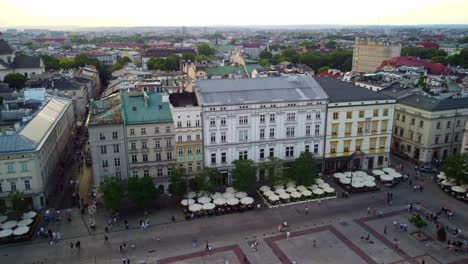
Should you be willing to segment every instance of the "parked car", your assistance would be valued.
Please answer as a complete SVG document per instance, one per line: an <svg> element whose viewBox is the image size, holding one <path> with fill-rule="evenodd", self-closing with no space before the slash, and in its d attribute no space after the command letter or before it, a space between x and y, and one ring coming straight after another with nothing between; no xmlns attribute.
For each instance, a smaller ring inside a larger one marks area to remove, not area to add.
<svg viewBox="0 0 468 264"><path fill-rule="evenodd" d="M433 167L432 164L428 163L426 164L421 164L419 167L419 171L429 173L435 173L437 172L436 168Z"/></svg>

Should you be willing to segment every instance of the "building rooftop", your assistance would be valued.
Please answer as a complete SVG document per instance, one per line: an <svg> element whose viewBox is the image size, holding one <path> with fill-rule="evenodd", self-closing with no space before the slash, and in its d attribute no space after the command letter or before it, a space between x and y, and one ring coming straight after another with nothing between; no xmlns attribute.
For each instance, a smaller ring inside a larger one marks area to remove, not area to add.
<svg viewBox="0 0 468 264"><path fill-rule="evenodd" d="M21 152L32 151L35 149L35 145L22 136L18 134L15 134L11 135L4 135L0 136L0 152L1 154L10 153Z"/></svg>
<svg viewBox="0 0 468 264"><path fill-rule="evenodd" d="M163 102L163 95L160 93L155 93L147 94L145 99L144 93L134 92L128 92L121 95L123 112L124 112L124 120L125 124L130 124L163 123L171 123L173 122L169 104L168 102Z"/></svg>
<svg viewBox="0 0 468 264"><path fill-rule="evenodd" d="M323 100L328 98L325 92L315 80L309 76L292 76L286 77L274 77L247 79L240 79L198 80L196 84L199 90L201 103L203 105L246 104L251 103L303 101L318 100Z"/></svg>
<svg viewBox="0 0 468 264"><path fill-rule="evenodd" d="M195 93L171 93L169 96L169 100L172 106L175 107L183 107L198 106L198 102Z"/></svg>
<svg viewBox="0 0 468 264"><path fill-rule="evenodd" d="M22 68L40 68L41 66L41 59L40 57L32 56L15 56L14 61L13 59L12 67L17 69Z"/></svg>
<svg viewBox="0 0 468 264"><path fill-rule="evenodd" d="M457 109L468 108L468 97L462 98L456 98L458 99L451 98L440 100L428 96L417 94L413 94L399 100L399 103L405 105L424 110L431 111L440 111Z"/></svg>
<svg viewBox="0 0 468 264"><path fill-rule="evenodd" d="M122 123L123 119L122 120L121 105L121 100L120 95L117 94L105 97L104 97L99 100L95 100L91 101L90 106L90 117L87 124L91 126L95 125L114 124Z"/></svg>
<svg viewBox="0 0 468 264"><path fill-rule="evenodd" d="M14 52L13 50L8 43L9 42L7 42L3 39L2 38L0 34L0 55L9 54L13 53Z"/></svg>
<svg viewBox="0 0 468 264"><path fill-rule="evenodd" d="M230 74L239 74L243 76L241 77L247 77L247 75L243 67L241 66L219 66L217 67L210 67L206 68L206 70L208 77L219 76L223 76L221 77L227 76Z"/></svg>
<svg viewBox="0 0 468 264"><path fill-rule="evenodd" d="M354 84L349 82L345 82L334 78L315 78L315 79L329 97L329 102L342 102L361 101L384 100L393 100L393 98L389 96L371 91L368 89L357 86Z"/></svg>

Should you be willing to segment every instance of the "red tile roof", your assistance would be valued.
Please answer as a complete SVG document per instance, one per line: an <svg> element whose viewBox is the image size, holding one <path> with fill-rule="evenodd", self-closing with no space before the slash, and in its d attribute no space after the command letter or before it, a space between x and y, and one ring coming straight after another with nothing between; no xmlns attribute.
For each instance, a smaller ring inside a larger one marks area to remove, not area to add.
<svg viewBox="0 0 468 264"><path fill-rule="evenodd" d="M395 57L388 60L384 60L377 70L382 70L384 67L389 66L396 68L403 66L414 67L422 67L428 70L428 74L439 75L448 75L452 73L452 71L440 63L432 63L424 59L420 59L419 57L407 56L403 56L399 57Z"/></svg>
<svg viewBox="0 0 468 264"><path fill-rule="evenodd" d="M420 42L422 43L419 43L415 46L419 47L428 48L434 48L438 49L439 47L439 45L437 43L433 42Z"/></svg>
<svg viewBox="0 0 468 264"><path fill-rule="evenodd" d="M337 79L342 77L343 75L343 73L339 72L329 71L326 71L322 72L318 74L317 73L317 77L323 78L326 77L333 78Z"/></svg>

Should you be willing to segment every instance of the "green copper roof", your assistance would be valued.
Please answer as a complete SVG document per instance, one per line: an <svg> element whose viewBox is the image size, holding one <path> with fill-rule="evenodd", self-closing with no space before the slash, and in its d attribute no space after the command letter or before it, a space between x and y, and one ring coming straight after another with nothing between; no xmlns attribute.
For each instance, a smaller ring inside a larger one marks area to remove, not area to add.
<svg viewBox="0 0 468 264"><path fill-rule="evenodd" d="M130 93L123 93L121 96L122 100L124 116L124 120L125 124L136 124L159 123L172 123L172 117L170 109L168 102L162 102L162 93L154 93L148 94L148 99L146 104L142 94L134 95Z"/></svg>
<svg viewBox="0 0 468 264"><path fill-rule="evenodd" d="M246 75L244 68L240 66L222 66L218 67L210 67L206 69L208 77L217 76L223 76L231 74L240 74L244 77L247 77L247 73Z"/></svg>
<svg viewBox="0 0 468 264"><path fill-rule="evenodd" d="M251 73L255 68L258 72L260 70L264 70L264 67L258 64L247 64L246 67L248 72Z"/></svg>

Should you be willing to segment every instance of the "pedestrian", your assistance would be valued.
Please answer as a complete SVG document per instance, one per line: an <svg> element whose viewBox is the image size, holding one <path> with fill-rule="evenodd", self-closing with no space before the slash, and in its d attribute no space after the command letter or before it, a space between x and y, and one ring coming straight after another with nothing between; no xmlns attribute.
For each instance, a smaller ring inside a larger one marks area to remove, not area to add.
<svg viewBox="0 0 468 264"><path fill-rule="evenodd" d="M74 245L74 243L72 242L69 243L71 249L73 249Z"/></svg>
<svg viewBox="0 0 468 264"><path fill-rule="evenodd" d="M371 209L369 206L367 209L367 214L370 215L371 213Z"/></svg>
<svg viewBox="0 0 468 264"><path fill-rule="evenodd" d="M108 236L106 235L104 235L105 242L108 242Z"/></svg>
<svg viewBox="0 0 468 264"><path fill-rule="evenodd" d="M309 208L306 206L305 209L305 213L307 216Z"/></svg>
<svg viewBox="0 0 468 264"><path fill-rule="evenodd" d="M124 241L123 246L123 251L126 251L126 243Z"/></svg>
<svg viewBox="0 0 468 264"><path fill-rule="evenodd" d="M80 241L78 241L75 243L75 247L79 250L80 250Z"/></svg>
<svg viewBox="0 0 468 264"><path fill-rule="evenodd" d="M290 236L290 231L287 231L286 234L287 240L289 240Z"/></svg>
<svg viewBox="0 0 468 264"><path fill-rule="evenodd" d="M172 215L171 220L173 222L175 222L175 218L174 215Z"/></svg>
<svg viewBox="0 0 468 264"><path fill-rule="evenodd" d="M119 246L119 251L122 252L123 251L123 247L121 243Z"/></svg>
<svg viewBox="0 0 468 264"><path fill-rule="evenodd" d="M206 241L205 251L207 252L209 249L209 243L210 242Z"/></svg>
<svg viewBox="0 0 468 264"><path fill-rule="evenodd" d="M384 225L384 234L387 234L387 225Z"/></svg>
<svg viewBox="0 0 468 264"><path fill-rule="evenodd" d="M315 249L316 245L316 240L313 240L313 246Z"/></svg>
<svg viewBox="0 0 468 264"><path fill-rule="evenodd" d="M122 259L123 264L127 264L127 260L124 256Z"/></svg>

